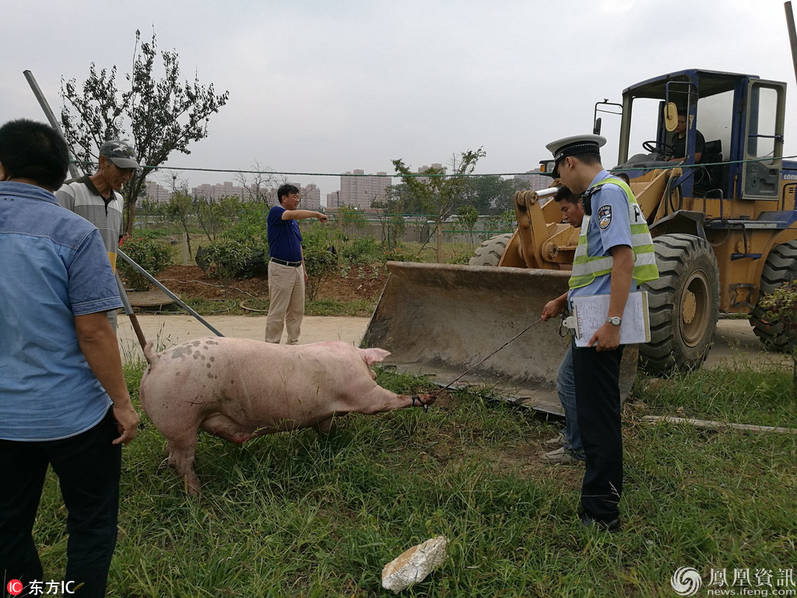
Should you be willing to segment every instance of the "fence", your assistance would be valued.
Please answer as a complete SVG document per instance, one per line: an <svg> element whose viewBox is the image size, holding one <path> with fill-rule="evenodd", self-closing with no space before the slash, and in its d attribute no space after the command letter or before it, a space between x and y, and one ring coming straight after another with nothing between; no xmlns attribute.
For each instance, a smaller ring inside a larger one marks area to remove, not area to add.
<svg viewBox="0 0 797 598"><path fill-rule="evenodd" d="M199 247L208 245L210 241L200 228L198 220L194 216L188 221L191 238L191 252L189 252L186 236L179 222L171 221L162 215L149 213L140 210L136 212L135 230L144 231L169 230L167 237L172 247L179 246L175 251L174 258L184 265L194 264L193 254ZM475 248L483 241L497 235L514 231L515 223L511 223L503 216L480 215L472 230L466 228L454 218L442 224L442 237L444 245L469 245ZM339 228L346 239L371 238L383 243L395 242L395 228L386 217L363 215L354 222L331 218L328 226ZM398 242L436 245L436 229L435 222L429 215L419 214L403 214L404 229ZM314 221L303 221L299 224L304 228ZM229 227L235 224L234 220L229 222Z"/></svg>

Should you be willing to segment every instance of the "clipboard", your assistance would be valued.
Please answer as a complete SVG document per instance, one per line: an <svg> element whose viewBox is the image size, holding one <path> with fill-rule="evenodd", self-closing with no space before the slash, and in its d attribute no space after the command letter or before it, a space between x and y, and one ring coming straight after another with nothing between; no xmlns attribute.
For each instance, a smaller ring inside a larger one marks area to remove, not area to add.
<svg viewBox="0 0 797 598"><path fill-rule="evenodd" d="M596 331L607 321L610 295L606 294L571 298L571 305L572 315L565 320L565 326L574 330L576 347L585 347ZM648 302L648 295L646 291L630 292L624 309L620 331L620 344L648 343L651 337Z"/></svg>

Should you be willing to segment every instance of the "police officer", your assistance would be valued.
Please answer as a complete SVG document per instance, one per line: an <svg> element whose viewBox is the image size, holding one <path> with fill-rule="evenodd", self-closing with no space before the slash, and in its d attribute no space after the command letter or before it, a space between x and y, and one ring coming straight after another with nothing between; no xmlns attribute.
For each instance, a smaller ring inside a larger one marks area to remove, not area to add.
<svg viewBox="0 0 797 598"><path fill-rule="evenodd" d="M554 174L576 194L584 194L585 213L570 279L567 301L579 296L610 294L607 320L594 334L586 347L572 349L576 391L577 417L586 458L586 469L581 490L582 520L583 525L612 530L619 529L619 502L622 490L622 443L620 417L619 371L621 358L620 329L624 308L629 294L638 284L658 278L652 242L645 219L628 185L602 168L599 149L607 140L595 134L562 138L547 145L555 160ZM565 301L559 301L558 309L543 314L544 319L565 310Z"/></svg>

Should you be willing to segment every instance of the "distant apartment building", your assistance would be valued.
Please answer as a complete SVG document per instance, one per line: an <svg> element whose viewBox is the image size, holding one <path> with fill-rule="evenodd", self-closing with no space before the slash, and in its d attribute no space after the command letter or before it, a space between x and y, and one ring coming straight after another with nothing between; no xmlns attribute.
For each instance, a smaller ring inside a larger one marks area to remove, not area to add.
<svg viewBox="0 0 797 598"><path fill-rule="evenodd" d="M231 196L237 197L242 200L246 198L245 190L240 186L234 185L233 182L226 181L222 183L212 185L208 184L204 184L194 187L191 191L192 195L199 197L203 197L207 199L216 200Z"/></svg>
<svg viewBox="0 0 797 598"><path fill-rule="evenodd" d="M346 206L355 207L363 210L371 207L374 202L384 202L386 198L386 189L391 185L391 177L384 172L379 172L375 175L364 176L364 170L356 169L341 176L341 187L339 192L327 195L327 205L331 207ZM336 197L331 198L332 194Z"/></svg>
<svg viewBox="0 0 797 598"><path fill-rule="evenodd" d="M514 175L514 180L521 181L527 185L529 189L537 190L550 187L553 179L549 176L548 176L533 172L528 172L521 175Z"/></svg>
<svg viewBox="0 0 797 598"><path fill-rule="evenodd" d="M301 201L300 208L311 210L320 210L321 206L321 193L319 187L314 184L309 184L305 186L296 185L300 188L300 193Z"/></svg>
<svg viewBox="0 0 797 598"><path fill-rule="evenodd" d="M445 174L446 168L441 165L443 164L437 163L433 163L430 165L425 165L418 167L417 172L420 174L424 173L431 169L441 171ZM417 177L420 181L424 182L428 182L428 177Z"/></svg>
<svg viewBox="0 0 797 598"><path fill-rule="evenodd" d="M164 187L158 183L153 181L145 181L145 194L148 201L163 203L168 203L171 196L171 190Z"/></svg>

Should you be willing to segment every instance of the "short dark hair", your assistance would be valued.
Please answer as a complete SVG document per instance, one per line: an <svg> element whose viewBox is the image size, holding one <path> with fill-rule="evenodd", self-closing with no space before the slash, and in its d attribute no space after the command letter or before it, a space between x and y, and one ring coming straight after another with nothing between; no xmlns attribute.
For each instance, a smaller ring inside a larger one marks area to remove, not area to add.
<svg viewBox="0 0 797 598"><path fill-rule="evenodd" d="M69 158L67 146L64 140L56 130L46 124L25 119L19 119L5 123L0 129L0 161L7 175L13 178L29 179L52 191L57 190L63 183L66 177Z"/></svg>
<svg viewBox="0 0 797 598"><path fill-rule="evenodd" d="M566 201L570 203L577 204L580 198L580 197L572 192L568 187L563 185L564 186L560 186L554 197L554 201Z"/></svg>
<svg viewBox="0 0 797 598"><path fill-rule="evenodd" d="M601 164L601 158L599 153L584 153L571 156L571 157L575 158L584 164L589 166Z"/></svg>
<svg viewBox="0 0 797 598"><path fill-rule="evenodd" d="M298 188L294 185L290 184L284 184L279 187L277 191L277 195L279 203L282 203L282 198L289 195L294 194L299 194L300 192Z"/></svg>
<svg viewBox="0 0 797 598"><path fill-rule="evenodd" d="M616 176L622 180L627 184L630 184L630 179L627 173L623 172L618 172L617 174L616 172Z"/></svg>

